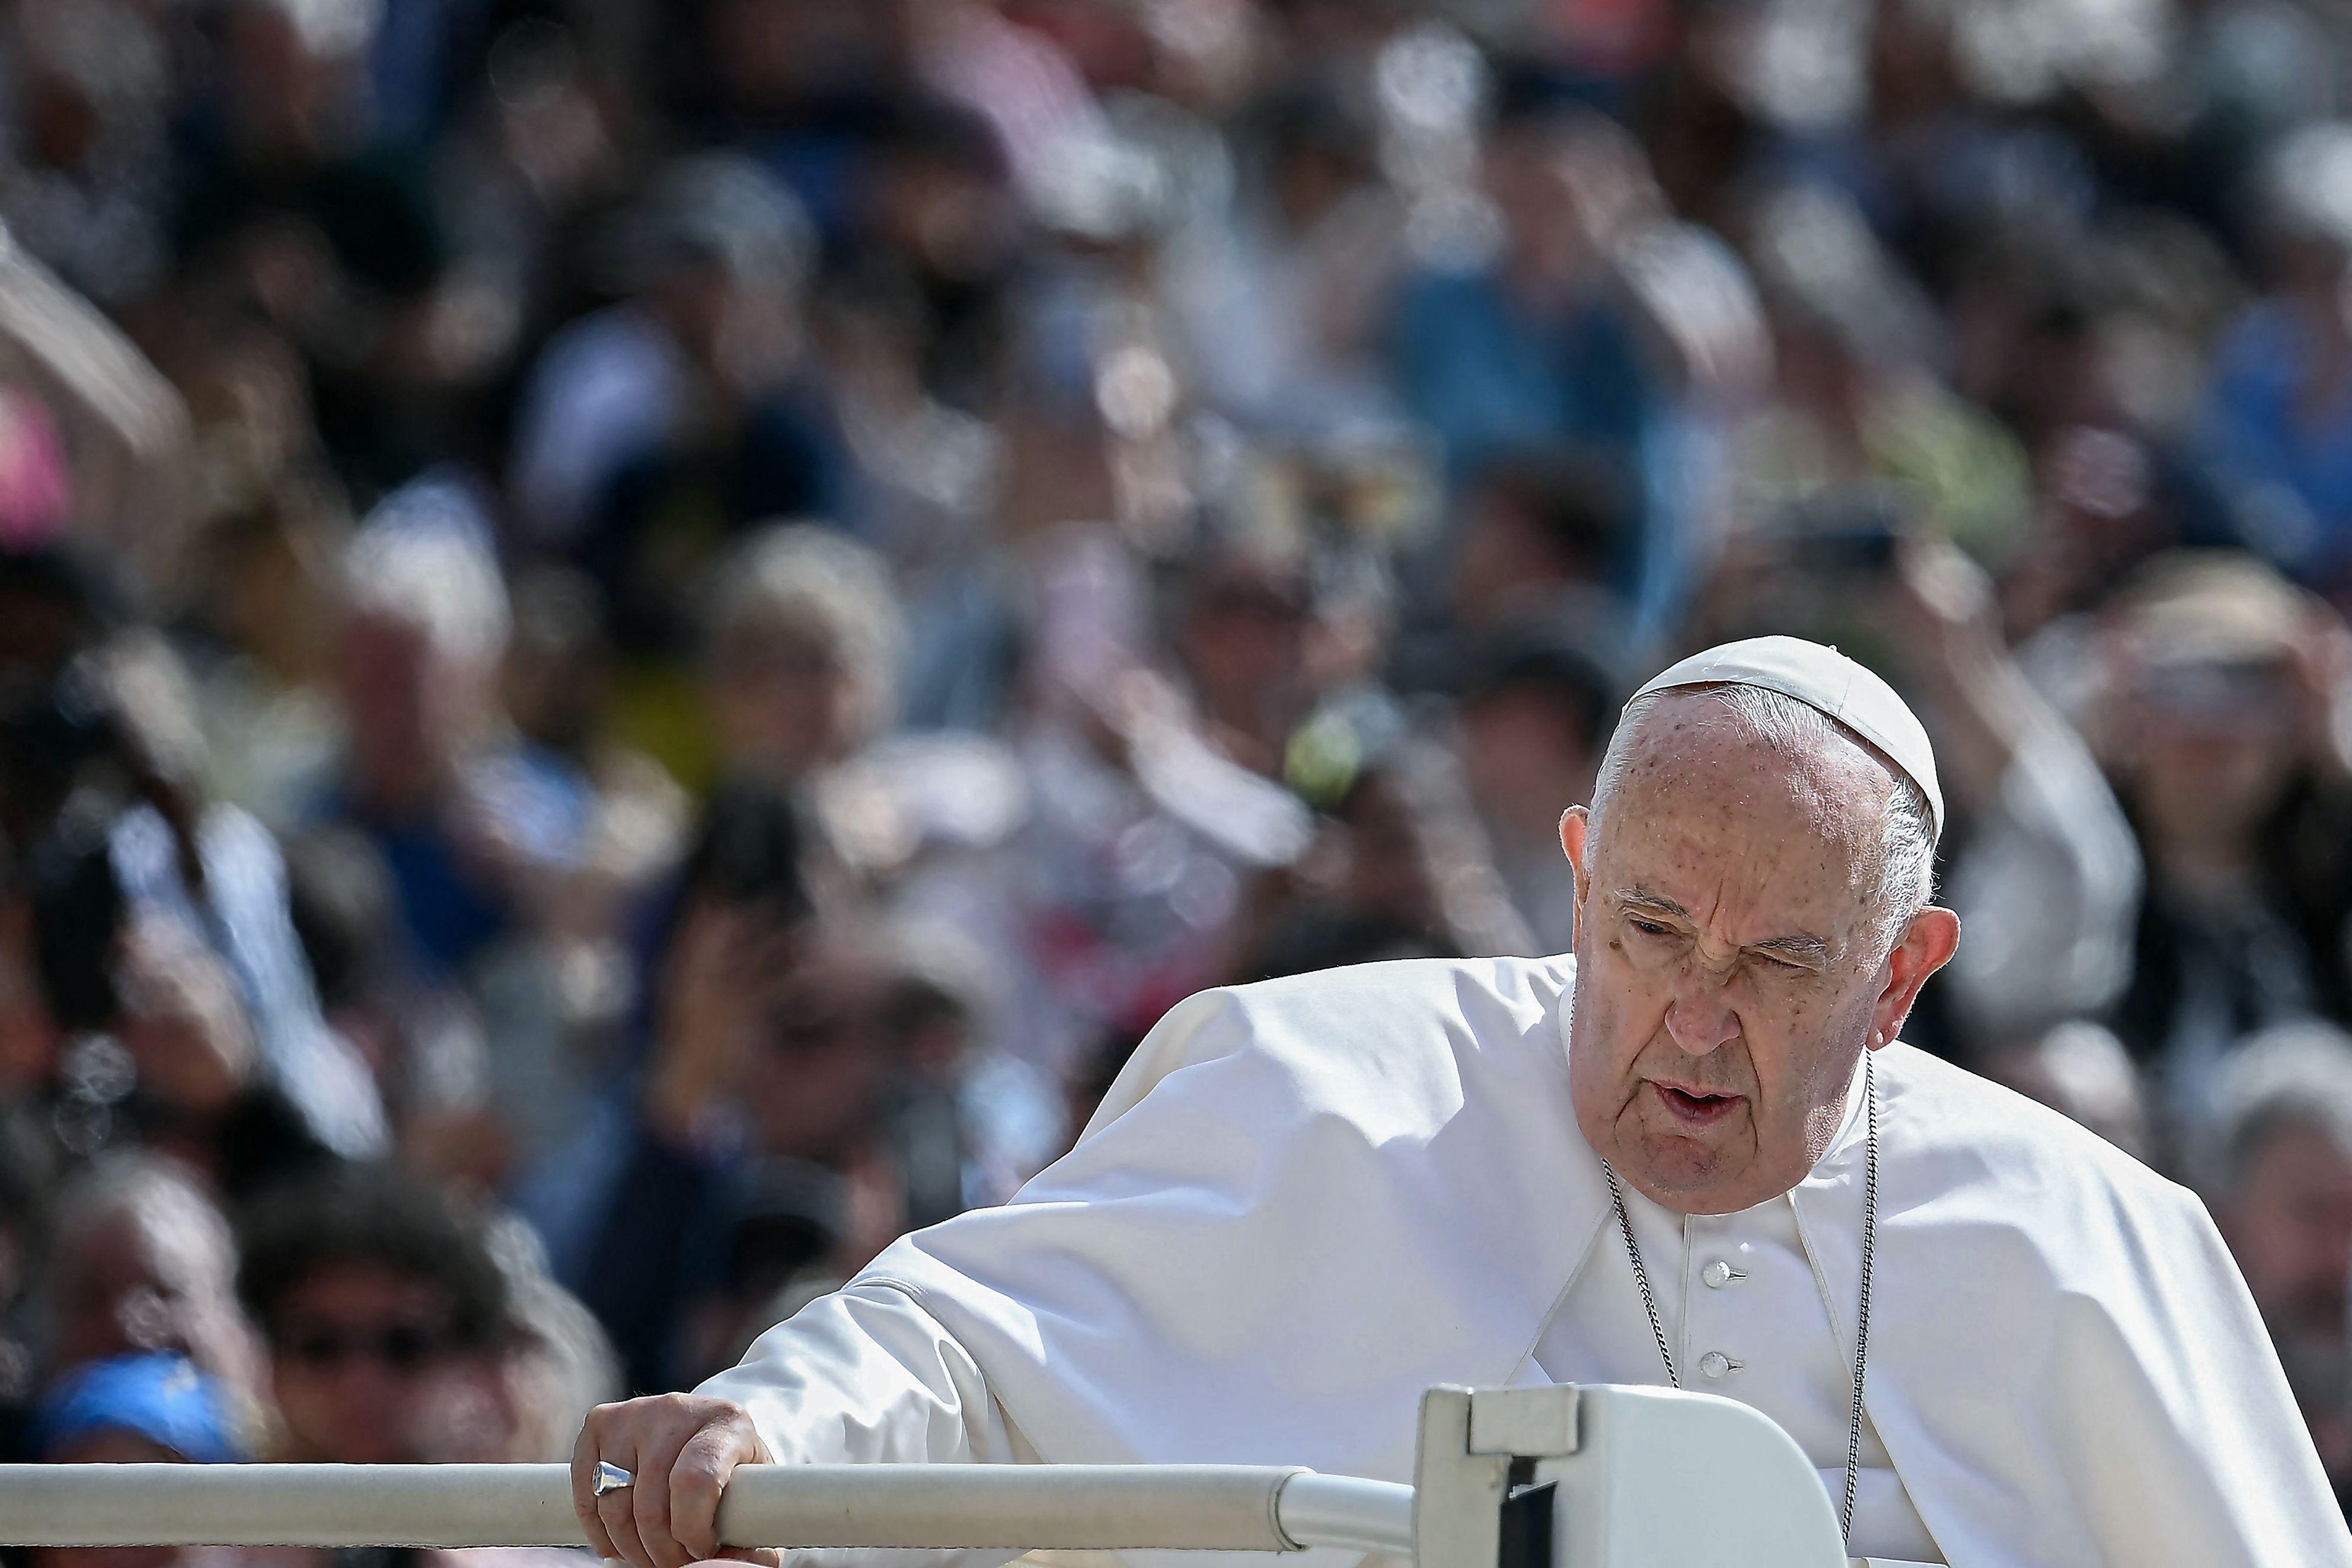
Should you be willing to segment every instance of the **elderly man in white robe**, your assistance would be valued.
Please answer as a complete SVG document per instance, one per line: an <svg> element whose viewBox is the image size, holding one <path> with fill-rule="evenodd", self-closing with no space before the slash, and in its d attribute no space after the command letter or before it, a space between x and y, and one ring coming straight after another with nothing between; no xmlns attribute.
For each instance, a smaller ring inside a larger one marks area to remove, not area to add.
<svg viewBox="0 0 2352 1568"><path fill-rule="evenodd" d="M574 1456L575 1502L598 1549L648 1568L712 1556L717 1496L741 1463L877 1461L1244 1462L1409 1480L1419 1396L1433 1384L1673 1383L1742 1400L1779 1423L1816 1464L1854 1552L1956 1566L2352 1564L2352 1545L2248 1292L2198 1200L2054 1113L1897 1042L1920 987L1956 950L1958 918L1927 902L1942 806L1927 736L1890 687L1829 648L1773 637L1712 649L1659 675L1625 709L1590 807L1568 810L1560 832L1578 893L1573 956L1380 964L1205 993L1176 1006L1150 1035L1074 1149L1013 1201L902 1239L844 1289L804 1308L698 1391L600 1407ZM632 1470L635 1485L593 1496L600 1460Z"/></svg>

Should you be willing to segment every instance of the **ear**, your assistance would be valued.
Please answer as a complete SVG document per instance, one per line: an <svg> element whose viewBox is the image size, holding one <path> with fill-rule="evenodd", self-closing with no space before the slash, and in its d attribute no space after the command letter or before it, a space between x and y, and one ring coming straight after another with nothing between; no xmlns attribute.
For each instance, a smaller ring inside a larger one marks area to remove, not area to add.
<svg viewBox="0 0 2352 1568"><path fill-rule="evenodd" d="M1874 1006L1869 1047L1874 1050L1893 1042L1898 1036L1927 979L1952 957L1960 938L1958 915L1949 909L1930 905L1916 915L1887 958L1885 984Z"/></svg>
<svg viewBox="0 0 2352 1568"><path fill-rule="evenodd" d="M1569 808L1559 820L1560 841L1573 875L1575 910L1580 920L1589 891L1588 861L1591 835L1590 810L1581 805Z"/></svg>

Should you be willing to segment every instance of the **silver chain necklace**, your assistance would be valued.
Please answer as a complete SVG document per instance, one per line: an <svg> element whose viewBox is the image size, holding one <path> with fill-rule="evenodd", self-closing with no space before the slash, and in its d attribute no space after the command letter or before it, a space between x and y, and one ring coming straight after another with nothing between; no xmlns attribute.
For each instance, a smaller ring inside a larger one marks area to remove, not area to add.
<svg viewBox="0 0 2352 1568"><path fill-rule="evenodd" d="M1878 1107L1873 1059L1865 1052L1866 1152L1864 1199L1856 1348L1852 1382L1853 1396L1841 1520L1842 1537L1850 1542L1856 1497L1876 1224L1878 1166ZM1617 1175L1605 1159L1601 1163L1634 1279L1671 1385L1678 1390L1683 1386L1643 1260Z"/></svg>

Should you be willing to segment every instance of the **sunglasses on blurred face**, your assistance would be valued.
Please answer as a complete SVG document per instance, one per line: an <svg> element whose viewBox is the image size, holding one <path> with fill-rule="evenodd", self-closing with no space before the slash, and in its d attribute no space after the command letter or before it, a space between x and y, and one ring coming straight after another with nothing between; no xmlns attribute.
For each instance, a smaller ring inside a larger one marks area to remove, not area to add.
<svg viewBox="0 0 2352 1568"><path fill-rule="evenodd" d="M412 1373L437 1359L445 1345L445 1337L434 1328L422 1324L393 1324L373 1328L320 1325L299 1328L285 1335L283 1353L314 1371L333 1371L356 1359L372 1360L394 1373Z"/></svg>

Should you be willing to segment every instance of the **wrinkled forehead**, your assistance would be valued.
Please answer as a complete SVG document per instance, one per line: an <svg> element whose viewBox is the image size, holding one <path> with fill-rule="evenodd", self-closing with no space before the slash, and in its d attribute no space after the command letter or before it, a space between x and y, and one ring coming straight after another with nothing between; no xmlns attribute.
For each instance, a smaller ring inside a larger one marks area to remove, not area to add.
<svg viewBox="0 0 2352 1568"><path fill-rule="evenodd" d="M1843 925L1862 915L1882 849L1895 779L1885 764L1843 732L1789 739L1763 736L1713 694L1671 692L1634 716L1633 730L1612 744L1622 757L1600 826L1596 874L1634 881L1687 904L1686 894L1712 904L1730 900L1762 914Z"/></svg>

